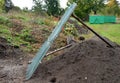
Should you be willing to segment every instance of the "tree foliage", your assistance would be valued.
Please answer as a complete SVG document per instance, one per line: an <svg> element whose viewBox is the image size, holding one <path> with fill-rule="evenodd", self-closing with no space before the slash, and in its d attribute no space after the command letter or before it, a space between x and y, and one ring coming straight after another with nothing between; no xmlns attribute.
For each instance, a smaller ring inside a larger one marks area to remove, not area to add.
<svg viewBox="0 0 120 83"><path fill-rule="evenodd" d="M50 15L54 15L53 16L56 14L58 14L60 9L59 10L60 6L58 0L45 0L47 13Z"/></svg>
<svg viewBox="0 0 120 83"><path fill-rule="evenodd" d="M46 11L48 15L58 16L59 15L64 11L60 6L59 0L33 0L34 4L35 2L35 7L34 5L33 10L40 12L45 11Z"/></svg>
<svg viewBox="0 0 120 83"><path fill-rule="evenodd" d="M98 11L105 7L105 3L104 5L105 0L92 0L91 7L92 12L93 11L96 16L97 12Z"/></svg>
<svg viewBox="0 0 120 83"><path fill-rule="evenodd" d="M76 2L78 6L77 7L75 11L76 15L83 19L84 20L88 19L88 17L92 10L94 13L95 14L97 14L97 11L101 9L103 6L104 8L104 1L106 0L69 0L68 4L68 6L70 2L71 3Z"/></svg>
<svg viewBox="0 0 120 83"><path fill-rule="evenodd" d="M106 9L105 9L107 13L107 14L112 15L118 15L119 17L120 13L120 6L118 5L120 5L118 1L116 0L108 0L108 3L106 5Z"/></svg>
<svg viewBox="0 0 120 83"><path fill-rule="evenodd" d="M33 10L36 12L40 12L40 14L43 10L42 7L43 9L43 4L42 6L43 0L33 0L34 4L35 4L32 9Z"/></svg>
<svg viewBox="0 0 120 83"><path fill-rule="evenodd" d="M4 8L4 0L0 0L0 10L1 12Z"/></svg>

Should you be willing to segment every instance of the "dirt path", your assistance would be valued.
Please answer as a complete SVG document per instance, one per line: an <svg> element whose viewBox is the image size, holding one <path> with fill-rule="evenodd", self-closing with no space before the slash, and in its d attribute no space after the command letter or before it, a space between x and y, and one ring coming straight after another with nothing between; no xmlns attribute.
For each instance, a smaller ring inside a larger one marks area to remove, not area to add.
<svg viewBox="0 0 120 83"><path fill-rule="evenodd" d="M10 60L3 60L5 61L1 60L0 61L0 82L3 83L23 83L23 77L24 79L23 75L24 77L23 69L24 69L26 68L22 65L14 64L15 63Z"/></svg>

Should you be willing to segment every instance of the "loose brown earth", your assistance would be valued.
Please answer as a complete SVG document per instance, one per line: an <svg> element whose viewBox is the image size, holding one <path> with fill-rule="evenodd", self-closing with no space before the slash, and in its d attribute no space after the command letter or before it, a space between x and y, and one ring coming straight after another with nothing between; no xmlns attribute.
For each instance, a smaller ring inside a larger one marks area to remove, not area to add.
<svg viewBox="0 0 120 83"><path fill-rule="evenodd" d="M120 46L117 45L113 48L108 47L107 45L100 40L95 38L82 42L83 43L78 43L73 46L64 53L62 55L58 56L53 59L43 63L39 65L38 69L36 71L31 79L27 81L24 80L26 68L27 68L27 63L29 59L29 57L25 57L22 51L19 51L17 48L15 52L14 52L11 54L15 57L9 57L11 56L5 57L4 56L8 56L2 53L1 54L1 49L3 51L2 47L2 43L0 43L0 53L0 57L2 57L0 60L0 83L120 83Z"/></svg>

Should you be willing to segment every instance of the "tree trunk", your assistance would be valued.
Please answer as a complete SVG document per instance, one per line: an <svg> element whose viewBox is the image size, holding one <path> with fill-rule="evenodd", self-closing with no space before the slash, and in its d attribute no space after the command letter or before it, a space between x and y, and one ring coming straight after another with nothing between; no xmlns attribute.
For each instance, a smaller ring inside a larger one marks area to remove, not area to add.
<svg viewBox="0 0 120 83"><path fill-rule="evenodd" d="M97 15L97 11L94 11L94 15Z"/></svg>

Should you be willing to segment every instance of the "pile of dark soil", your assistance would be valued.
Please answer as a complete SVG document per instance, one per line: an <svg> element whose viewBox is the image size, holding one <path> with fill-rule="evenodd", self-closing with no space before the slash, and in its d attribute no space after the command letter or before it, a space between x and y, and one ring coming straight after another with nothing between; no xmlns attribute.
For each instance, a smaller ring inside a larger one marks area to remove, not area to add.
<svg viewBox="0 0 120 83"><path fill-rule="evenodd" d="M20 50L18 46L14 46L9 43L11 42L9 42L4 38L0 37L0 58L7 58L8 56L8 58L12 57L16 57L16 55L21 53L23 51L21 50Z"/></svg>
<svg viewBox="0 0 120 83"><path fill-rule="evenodd" d="M66 52L59 56L51 60L41 64L40 65L37 70L33 76L27 83L120 83L120 47L118 46L117 46L113 48L108 47L103 41L94 39L92 39L81 43L79 43L75 45Z"/></svg>
<svg viewBox="0 0 120 83"><path fill-rule="evenodd" d="M1 37L0 38L0 83L23 83L25 71L26 64L29 58L25 57L26 54L21 50L17 47L16 46L12 46L7 40Z"/></svg>
<svg viewBox="0 0 120 83"><path fill-rule="evenodd" d="M11 50L6 46L10 46L9 44L5 43L6 40L0 38L0 79L0 83L120 83L120 49L119 45L115 45L115 47L113 48L108 47L107 45L100 40L94 38L90 40L85 41L81 43L78 43L74 45L61 55L56 57L55 58L41 64L40 64L38 68L31 79L27 81L25 81L25 75L27 67L28 61L29 61L31 57L22 57L26 55L26 54L15 49L14 50L13 52L9 52L7 55L8 58L6 58L2 59L1 56L5 56L6 52L6 50ZM9 54L13 57L14 55L14 58L10 58ZM110 42L112 43L113 42L109 41ZM4 53L2 52L5 51Z"/></svg>

